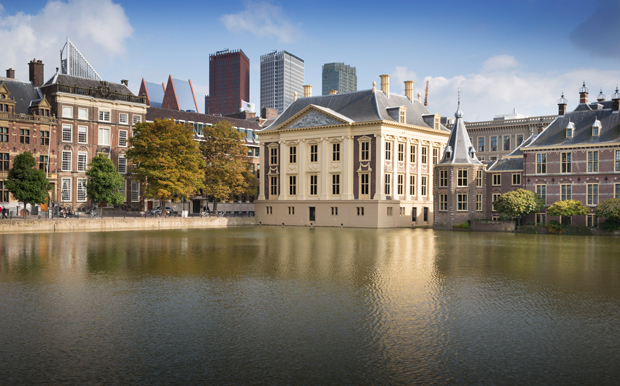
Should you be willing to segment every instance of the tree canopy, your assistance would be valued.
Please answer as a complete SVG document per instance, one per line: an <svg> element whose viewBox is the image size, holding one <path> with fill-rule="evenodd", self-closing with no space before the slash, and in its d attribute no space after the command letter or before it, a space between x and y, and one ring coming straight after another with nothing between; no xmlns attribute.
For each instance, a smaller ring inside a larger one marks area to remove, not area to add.
<svg viewBox="0 0 620 386"><path fill-rule="evenodd" d="M612 198L602 202L598 204L595 210L595 216L618 222L620 221L620 198Z"/></svg>
<svg viewBox="0 0 620 386"><path fill-rule="evenodd" d="M497 200L493 204L495 209L500 213L516 217L521 217L530 214L538 212L544 207L544 201L534 192L523 189L517 189L517 190L505 193L499 196Z"/></svg>
<svg viewBox="0 0 620 386"><path fill-rule="evenodd" d="M42 204L46 202L51 185L48 180L44 171L35 168L38 163L31 152L25 152L16 156L13 161L13 167L9 170L6 182L6 187L14 196L19 201L21 201L25 204Z"/></svg>
<svg viewBox="0 0 620 386"><path fill-rule="evenodd" d="M557 201L550 206L547 210L547 215L554 216L570 217L578 215L587 215L589 212L589 208L584 205L581 201L575 200L566 200L562 201Z"/></svg>
<svg viewBox="0 0 620 386"><path fill-rule="evenodd" d="M214 125L203 129L206 139L201 145L201 150L206 162L205 177L205 193L213 198L215 202L228 199L233 194L256 194L256 178L250 170L250 164L247 157L248 148L244 145L243 136L227 121L220 121Z"/></svg>
<svg viewBox="0 0 620 386"><path fill-rule="evenodd" d="M127 152L126 157L134 165L133 174L134 178L144 183L143 193L145 197L158 199L164 201L178 201L183 197L187 198L196 194L204 185L204 170L205 164L200 151L198 143L194 138L193 129L185 124L175 124L173 119L165 120L157 119L151 123L139 123L134 126L133 136L129 140L131 147Z"/></svg>
<svg viewBox="0 0 620 386"><path fill-rule="evenodd" d="M125 182L123 177L116 169L112 161L105 154L99 154L92 159L89 165L89 170L85 173L89 178L86 188L87 190L87 196L91 201L96 203L102 208L105 204L120 205L124 203L125 197L118 191L122 189Z"/></svg>

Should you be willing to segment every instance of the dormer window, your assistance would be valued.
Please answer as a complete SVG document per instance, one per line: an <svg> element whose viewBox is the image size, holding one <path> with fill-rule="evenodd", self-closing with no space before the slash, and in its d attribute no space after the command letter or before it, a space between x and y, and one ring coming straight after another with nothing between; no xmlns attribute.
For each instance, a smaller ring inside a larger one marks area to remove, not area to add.
<svg viewBox="0 0 620 386"><path fill-rule="evenodd" d="M566 128L566 137L568 138L572 138L574 133L574 123L570 122L569 123Z"/></svg>
<svg viewBox="0 0 620 386"><path fill-rule="evenodd" d="M406 108L403 106L399 108L399 123L406 123Z"/></svg>
<svg viewBox="0 0 620 386"><path fill-rule="evenodd" d="M601 123L600 122L598 119L596 119L592 126L592 136L599 136L601 127Z"/></svg>
<svg viewBox="0 0 620 386"><path fill-rule="evenodd" d="M451 156L452 150L451 146L448 146L446 149L446 159L451 159Z"/></svg>

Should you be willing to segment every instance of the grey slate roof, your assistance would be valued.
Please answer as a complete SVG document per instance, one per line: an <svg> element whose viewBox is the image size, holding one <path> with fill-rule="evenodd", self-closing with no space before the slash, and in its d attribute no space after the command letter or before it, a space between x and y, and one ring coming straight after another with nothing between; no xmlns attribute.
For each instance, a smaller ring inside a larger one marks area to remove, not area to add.
<svg viewBox="0 0 620 386"><path fill-rule="evenodd" d="M482 163L475 156L474 147L472 145L463 120L463 114L459 107L454 117L456 118L442 159L438 164L470 164L481 165Z"/></svg>
<svg viewBox="0 0 620 386"><path fill-rule="evenodd" d="M288 107L270 126L265 129L267 131L276 129L292 117L310 105L318 106L328 110L337 116L348 118L345 120L357 123L381 120L399 122L389 114L388 109L403 106L407 108L406 123L423 127L432 128L423 120L422 115L430 114L420 101L411 101L403 95L391 94L389 98L381 91L363 90L358 92L330 95L325 95L299 98ZM450 131L442 125L439 130Z"/></svg>
<svg viewBox="0 0 620 386"><path fill-rule="evenodd" d="M533 142L522 148L525 150L535 149L539 147L550 147L555 146L560 147L570 145L590 145L611 143L620 141L620 114L609 109L599 110L584 110L579 108L572 112L560 116L545 129ZM598 119L602 126L598 136L592 136L592 124ZM573 137L566 137L566 128L571 121L575 128L573 133Z"/></svg>
<svg viewBox="0 0 620 386"><path fill-rule="evenodd" d="M523 161L524 161L522 157L518 158L504 158L496 161L491 167L486 170L488 171L523 171Z"/></svg>
<svg viewBox="0 0 620 386"><path fill-rule="evenodd" d="M41 96L33 85L29 82L7 78L2 80L9 91L11 95L11 98L15 98L16 102L15 108L15 112L19 114L30 114L29 108L31 101L41 99Z"/></svg>
<svg viewBox="0 0 620 386"><path fill-rule="evenodd" d="M538 135L533 134L525 140L514 150L505 157L523 156L523 152L522 152L521 148L526 146L533 142L538 136Z"/></svg>
<svg viewBox="0 0 620 386"><path fill-rule="evenodd" d="M74 76L56 73L53 77L46 82L42 87L43 87L55 84L60 84L68 86L75 86L88 89L89 88L96 88L101 85L101 82L97 80L88 79ZM123 84L119 83L108 82L108 86L110 90L117 93L122 94L134 95L130 90L130 89Z"/></svg>

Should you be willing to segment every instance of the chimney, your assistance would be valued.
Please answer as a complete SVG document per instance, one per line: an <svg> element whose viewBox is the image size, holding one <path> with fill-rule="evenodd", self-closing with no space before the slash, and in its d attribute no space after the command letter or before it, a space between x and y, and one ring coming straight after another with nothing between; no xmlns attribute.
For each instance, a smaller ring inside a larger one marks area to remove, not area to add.
<svg viewBox="0 0 620 386"><path fill-rule="evenodd" d="M600 92L597 97L597 101L600 102L604 102L606 100L606 96L603 93L601 88Z"/></svg>
<svg viewBox="0 0 620 386"><path fill-rule="evenodd" d="M405 95L412 103L413 101L413 95L414 89L413 91L414 85L414 81L405 81Z"/></svg>
<svg viewBox="0 0 620 386"><path fill-rule="evenodd" d="M41 87L44 83L44 63L40 60L33 59L29 64L29 79L31 83L32 83L34 87Z"/></svg>
<svg viewBox="0 0 620 386"><path fill-rule="evenodd" d="M429 86L429 82L427 79L426 85L425 98L424 102L424 106L428 106L428 92Z"/></svg>
<svg viewBox="0 0 620 386"><path fill-rule="evenodd" d="M388 98L390 97L389 82L390 75L380 75L381 81L381 91L383 91Z"/></svg>
<svg viewBox="0 0 620 386"><path fill-rule="evenodd" d="M558 115L560 116L564 116L566 112L567 101L564 97L564 93L562 92L561 98L558 101Z"/></svg>
<svg viewBox="0 0 620 386"><path fill-rule="evenodd" d="M580 95L580 104L588 104L588 89L586 86L585 82L584 80L582 88L581 87L579 93Z"/></svg>
<svg viewBox="0 0 620 386"><path fill-rule="evenodd" d="M335 95L339 92L336 90L331 90L327 93L329 93L329 95Z"/></svg>
<svg viewBox="0 0 620 386"><path fill-rule="evenodd" d="M311 97L312 95L312 90L313 86L311 85L303 85L304 91L304 97Z"/></svg>
<svg viewBox="0 0 620 386"><path fill-rule="evenodd" d="M618 113L620 109L620 93L618 87L616 87L615 93L613 93L611 97L612 99L612 110L614 113Z"/></svg>
<svg viewBox="0 0 620 386"><path fill-rule="evenodd" d="M15 77L15 70L14 70L11 68L10 68L6 70L6 78L14 79Z"/></svg>
<svg viewBox="0 0 620 386"><path fill-rule="evenodd" d="M122 79L121 82L121 84L124 84L127 88L128 86L128 80L126 79Z"/></svg>

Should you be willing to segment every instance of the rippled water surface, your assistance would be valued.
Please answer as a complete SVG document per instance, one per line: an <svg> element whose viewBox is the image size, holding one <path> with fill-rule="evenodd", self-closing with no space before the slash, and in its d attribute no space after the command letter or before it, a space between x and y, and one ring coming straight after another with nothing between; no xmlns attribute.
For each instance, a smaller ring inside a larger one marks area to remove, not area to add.
<svg viewBox="0 0 620 386"><path fill-rule="evenodd" d="M620 374L620 244L618 238L443 232L419 229L381 230L256 227L244 228L174 231L0 235L0 384L340 384L363 385L396 384L522 384L526 385L617 384Z"/></svg>

